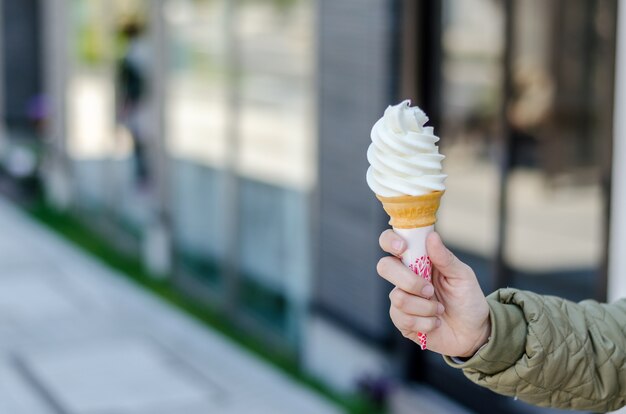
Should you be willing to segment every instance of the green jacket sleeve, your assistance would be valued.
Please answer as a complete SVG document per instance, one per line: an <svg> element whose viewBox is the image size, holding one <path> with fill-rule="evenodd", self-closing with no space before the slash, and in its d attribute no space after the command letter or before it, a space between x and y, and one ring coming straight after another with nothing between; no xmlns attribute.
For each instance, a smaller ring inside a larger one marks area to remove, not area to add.
<svg viewBox="0 0 626 414"><path fill-rule="evenodd" d="M611 411L626 405L626 298L611 304L601 304L591 300L575 303L560 298L511 289L502 289L491 294L488 298L492 328L491 336L487 344L468 360L460 364L447 357L446 362L453 367L461 368L469 379L498 393L516 397L531 404L558 408L597 411Z"/></svg>

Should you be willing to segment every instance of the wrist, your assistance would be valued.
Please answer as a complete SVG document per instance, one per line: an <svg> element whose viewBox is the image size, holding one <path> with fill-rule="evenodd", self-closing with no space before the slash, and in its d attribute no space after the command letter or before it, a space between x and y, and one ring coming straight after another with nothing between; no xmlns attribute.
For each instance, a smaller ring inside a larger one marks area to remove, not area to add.
<svg viewBox="0 0 626 414"><path fill-rule="evenodd" d="M489 316L487 316L480 328L478 330L479 334L473 344L468 350L467 352L462 355L459 355L459 357L464 358L470 358L476 354L482 347L486 345L490 338L491 332L491 320Z"/></svg>

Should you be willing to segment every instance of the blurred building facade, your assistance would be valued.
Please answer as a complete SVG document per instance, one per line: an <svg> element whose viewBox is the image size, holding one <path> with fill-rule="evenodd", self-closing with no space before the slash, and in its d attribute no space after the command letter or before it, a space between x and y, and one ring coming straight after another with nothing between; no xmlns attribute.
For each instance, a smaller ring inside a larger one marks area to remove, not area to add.
<svg viewBox="0 0 626 414"><path fill-rule="evenodd" d="M614 121L621 84L615 69L616 51L625 44L626 20L618 19L617 0L444 0L437 2L403 0L132 0L32 0L21 2L3 0L2 5L2 136L0 151L3 171L16 177L36 170L49 205L75 213L120 249L141 257L153 274L169 278L191 298L219 310L235 324L272 347L297 356L306 370L340 390L350 390L364 381L427 383L478 412L526 413L543 411L477 388L433 354L422 353L397 335L388 318L388 285L374 273L379 256L378 237L388 219L364 181L369 130L388 104L408 97L425 109L441 138L449 187L439 215L439 231L460 257L474 267L486 292L508 285L576 299L607 299L607 286L619 286L619 266L613 260L626 237L613 229L624 209L609 208L626 177L613 171L620 131Z"/></svg>

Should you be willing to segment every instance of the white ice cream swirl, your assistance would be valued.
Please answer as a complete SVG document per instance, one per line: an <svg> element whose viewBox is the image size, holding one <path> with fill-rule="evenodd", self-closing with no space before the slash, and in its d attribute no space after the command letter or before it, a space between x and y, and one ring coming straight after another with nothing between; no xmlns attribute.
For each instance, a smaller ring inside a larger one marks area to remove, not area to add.
<svg viewBox="0 0 626 414"><path fill-rule="evenodd" d="M419 107L411 107L408 99L397 105L387 107L382 118L377 121L373 127L371 133L372 144L368 147L367 156L370 166L367 172L367 182L372 191L381 196L392 197L407 195L415 196L427 194L433 191L443 191L445 187L444 182L446 175L442 174L442 161L445 157L438 152L438 147L434 144L440 139L433 134L433 128L424 126L429 119Z"/></svg>

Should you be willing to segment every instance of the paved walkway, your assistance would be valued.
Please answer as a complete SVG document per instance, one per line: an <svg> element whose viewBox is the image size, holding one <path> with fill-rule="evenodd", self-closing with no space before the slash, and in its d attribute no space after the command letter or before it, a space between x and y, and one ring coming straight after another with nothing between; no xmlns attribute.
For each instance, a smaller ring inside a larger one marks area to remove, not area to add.
<svg viewBox="0 0 626 414"><path fill-rule="evenodd" d="M339 413L338 409L319 396L302 387L218 334L214 333L125 279L34 222L0 198L0 414L236 414L240 413L271 414L287 413L314 414Z"/></svg>

